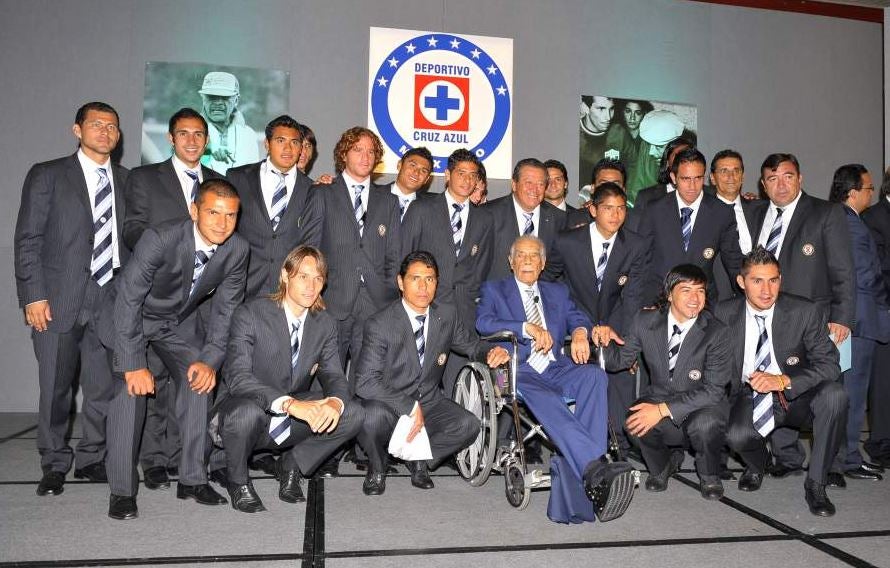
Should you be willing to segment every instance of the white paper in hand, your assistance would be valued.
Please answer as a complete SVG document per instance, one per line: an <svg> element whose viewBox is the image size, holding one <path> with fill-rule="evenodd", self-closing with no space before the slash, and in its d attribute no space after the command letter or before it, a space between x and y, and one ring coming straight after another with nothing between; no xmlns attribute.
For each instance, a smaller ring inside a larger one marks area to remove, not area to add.
<svg viewBox="0 0 890 568"><path fill-rule="evenodd" d="M393 433L388 446L388 452L392 455L402 460L409 461L430 460L432 457L428 434L424 425L411 443L407 442L407 437L414 424L414 419L407 415L402 415L399 419Z"/></svg>

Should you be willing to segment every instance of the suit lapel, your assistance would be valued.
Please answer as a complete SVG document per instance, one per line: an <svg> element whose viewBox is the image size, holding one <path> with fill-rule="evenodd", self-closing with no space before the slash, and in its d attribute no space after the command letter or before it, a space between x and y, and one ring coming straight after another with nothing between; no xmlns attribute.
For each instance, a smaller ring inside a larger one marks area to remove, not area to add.
<svg viewBox="0 0 890 568"><path fill-rule="evenodd" d="M90 196L82 168L81 167L76 153L69 160L67 175L68 181L68 186L77 188L78 200L84 207L89 220L93 220L92 210L92 206L90 202Z"/></svg>
<svg viewBox="0 0 890 568"><path fill-rule="evenodd" d="M117 230L116 240L119 251L123 251L124 247L123 242L123 229L126 212L124 189L123 175L121 167L113 164L111 169L114 180L114 212L116 219Z"/></svg>
<svg viewBox="0 0 890 568"><path fill-rule="evenodd" d="M264 216L267 225L271 234L271 216L268 210L262 192L261 177L261 170L260 163L255 165L245 174L248 180L249 198L254 200L256 204L256 211L260 211Z"/></svg>
<svg viewBox="0 0 890 568"><path fill-rule="evenodd" d="M653 343L656 351L659 355L653 363L658 366L653 373L654 376L668 376L667 330L667 312L663 313L659 312L658 317L653 318L653 322L650 326L650 331Z"/></svg>
<svg viewBox="0 0 890 568"><path fill-rule="evenodd" d="M625 257L626 242L623 232L619 230L613 243L611 251L609 253L607 264L603 276L603 281L599 293L599 298L607 297L610 290L617 285L621 259ZM600 313L608 313L609 311L607 306L600 306ZM595 263L593 266L595 271Z"/></svg>
<svg viewBox="0 0 890 568"><path fill-rule="evenodd" d="M273 361L275 377L291 377L289 389L293 391L297 376L291 367L290 353L291 355L290 333L284 308L278 303L270 300L261 304L268 307L266 315L268 324L271 330L271 340L274 344L274 353L279 354ZM307 325L312 314L308 314L306 320ZM307 338L307 333L304 329L303 336ZM302 360L298 358L298 366Z"/></svg>
<svg viewBox="0 0 890 568"><path fill-rule="evenodd" d="M191 284L194 273L194 260L196 251L195 246L195 240L192 229L193 223L190 219L189 222L182 224L183 234L177 247L178 253L183 263L183 300L182 305L184 306L189 302L190 298Z"/></svg>
<svg viewBox="0 0 890 568"><path fill-rule="evenodd" d="M796 237L810 213L811 207L811 199L807 194L802 194L789 224L782 241L782 246L780 254L780 263L784 264L788 262L789 256L793 254L793 247L789 246Z"/></svg>
<svg viewBox="0 0 890 568"><path fill-rule="evenodd" d="M523 298L516 281L514 277L510 277L509 279L502 281L502 286L506 287L506 292L505 297L507 298L508 306L515 320L526 321L526 317Z"/></svg>
<svg viewBox="0 0 890 568"><path fill-rule="evenodd" d="M348 212L347 216L351 219L351 226L358 237L359 231L358 223L355 218L354 211L354 204L351 199L349 190L344 179L341 174L335 181L330 189L333 193L333 199L340 203L334 205L335 209L341 209ZM363 193L363 202L367 210L368 201L367 198L367 188Z"/></svg>
<svg viewBox="0 0 890 568"><path fill-rule="evenodd" d="M424 358L424 364L421 371L422 376L427 374L431 368L438 364L437 358L442 349L440 345L442 342L442 324L441 317L435 306L431 305L428 311L428 321L426 342Z"/></svg>
<svg viewBox="0 0 890 568"><path fill-rule="evenodd" d="M320 352L320 346L321 336L315 332L317 324L316 315L310 311L307 315L304 321L296 369L291 372L292 382L292 389L296 390L304 377L308 377L316 361L311 354ZM285 332L283 336L285 352L290 354L292 350L290 339L290 329L288 329L287 320L285 315L284 328ZM289 359L286 364L290 365Z"/></svg>
<svg viewBox="0 0 890 568"><path fill-rule="evenodd" d="M181 204L180 212L185 215L189 214L189 207L185 200L181 184L173 166L172 158L161 163L158 169L158 178L161 186L164 190L175 203Z"/></svg>
<svg viewBox="0 0 890 568"><path fill-rule="evenodd" d="M672 194L659 201L659 203L663 203L665 220L668 236L671 239L675 241L676 250L683 250L682 226L680 220L680 214L677 205L676 197Z"/></svg>
<svg viewBox="0 0 890 568"><path fill-rule="evenodd" d="M707 326L707 322L704 318L701 313L687 333L681 345L676 364L675 370L683 368L686 365L691 353L695 352L700 344L705 335L705 330ZM665 353L668 350L665 344Z"/></svg>

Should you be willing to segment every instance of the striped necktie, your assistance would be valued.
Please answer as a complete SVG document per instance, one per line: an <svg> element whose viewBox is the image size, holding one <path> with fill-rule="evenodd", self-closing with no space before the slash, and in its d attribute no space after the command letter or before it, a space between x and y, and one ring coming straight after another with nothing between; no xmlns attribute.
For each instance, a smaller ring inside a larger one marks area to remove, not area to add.
<svg viewBox="0 0 890 568"><path fill-rule="evenodd" d="M782 232L783 224L782 219L783 209L776 207L776 216L767 240L766 249L775 256L778 248Z"/></svg>
<svg viewBox="0 0 890 568"><path fill-rule="evenodd" d="M200 184L198 172L196 170L186 169L185 173L192 181L192 186L190 194L191 198L190 204L196 201L198 191Z"/></svg>
<svg viewBox="0 0 890 568"><path fill-rule="evenodd" d="M272 415L269 427L269 435L275 441L276 445L281 445L290 435L291 418L288 414L284 413L280 415ZM290 337L292 350L291 363L292 361L292 371L296 369L299 351L299 334L300 324L298 320L296 323L292 324Z"/></svg>
<svg viewBox="0 0 890 568"><path fill-rule="evenodd" d="M404 216L407 211L409 205L412 200L406 197L399 197L400 203L400 221L404 219Z"/></svg>
<svg viewBox="0 0 890 568"><path fill-rule="evenodd" d="M419 315L415 316L419 326L415 329L414 334L417 352L420 365L422 368L424 361L425 346L424 329L426 315Z"/></svg>
<svg viewBox="0 0 890 568"><path fill-rule="evenodd" d="M775 427L773 408L773 392L760 393L753 390L753 423L756 430L762 437L766 437ZM772 362L768 334L765 323L766 315L755 315L755 320L758 325L759 333L755 357L755 370L766 372Z"/></svg>
<svg viewBox="0 0 890 568"><path fill-rule="evenodd" d="M272 199L270 215L270 220L272 224L273 231L277 230L279 224L287 206L287 189L285 179L288 174L272 170L272 171L279 179L273 194Z"/></svg>
<svg viewBox="0 0 890 568"><path fill-rule="evenodd" d="M455 255L459 257L462 242L463 232L463 226L461 214L465 204L452 203L453 212L450 220L453 236L453 240Z"/></svg>
<svg viewBox="0 0 890 568"><path fill-rule="evenodd" d="M597 289L601 291L602 282L608 259L608 250L610 246L610 242L603 242L603 250L596 267L596 279Z"/></svg>
<svg viewBox="0 0 890 568"><path fill-rule="evenodd" d="M207 264L215 251L215 249L211 249L207 251L196 250L195 255L193 276L189 296L193 294L197 284Z"/></svg>
<svg viewBox="0 0 890 568"><path fill-rule="evenodd" d="M97 168L99 178L98 185L94 200L93 214L94 244L91 262L91 272L92 276L100 287L109 282L113 274L113 194L112 187L105 168Z"/></svg>
<svg viewBox="0 0 890 568"><path fill-rule="evenodd" d="M523 216L525 217L525 224L523 232L523 235L533 234L534 230L533 213L529 213L523 212Z"/></svg>
<svg viewBox="0 0 890 568"><path fill-rule="evenodd" d="M683 207L681 210L681 223L684 252L688 251L692 229L692 217L693 209L689 207Z"/></svg>
<svg viewBox="0 0 890 568"><path fill-rule="evenodd" d="M352 186L355 193L354 206L354 215L359 228L360 238L363 234L365 211L363 206L362 193L364 186L363 184L357 184Z"/></svg>
<svg viewBox="0 0 890 568"><path fill-rule="evenodd" d="M527 321L540 327L544 327L543 319L541 313L538 303L539 299L532 288L525 289L526 296L523 303ZM551 358L551 353L543 353L535 350L536 344L532 341L530 354L527 361L530 365L534 366L538 363L545 367L545 362Z"/></svg>
<svg viewBox="0 0 890 568"><path fill-rule="evenodd" d="M681 345L681 338L682 330L678 325L674 324L672 334L669 341L668 348L668 368L670 377L672 380L673 373L678 357Z"/></svg>

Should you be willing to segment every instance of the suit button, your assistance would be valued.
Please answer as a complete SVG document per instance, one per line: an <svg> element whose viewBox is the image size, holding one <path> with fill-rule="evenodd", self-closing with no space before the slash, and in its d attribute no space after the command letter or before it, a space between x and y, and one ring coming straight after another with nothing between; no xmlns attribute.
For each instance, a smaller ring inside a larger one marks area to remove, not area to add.
<svg viewBox="0 0 890 568"><path fill-rule="evenodd" d="M272 238L273 240L277 239L277 235L275 234L273 234Z"/></svg>
<svg viewBox="0 0 890 568"><path fill-rule="evenodd" d="M363 247L363 243L360 243L359 246L360 249L364 248Z"/></svg>

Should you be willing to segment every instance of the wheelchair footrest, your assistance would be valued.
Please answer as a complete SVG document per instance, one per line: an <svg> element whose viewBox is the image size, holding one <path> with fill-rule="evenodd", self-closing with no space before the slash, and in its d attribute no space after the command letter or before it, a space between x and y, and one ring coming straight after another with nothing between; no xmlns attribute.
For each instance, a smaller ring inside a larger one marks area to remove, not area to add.
<svg viewBox="0 0 890 568"><path fill-rule="evenodd" d="M525 486L531 489L543 489L551 487L551 478L549 474L545 474L541 469L534 469L525 475Z"/></svg>

